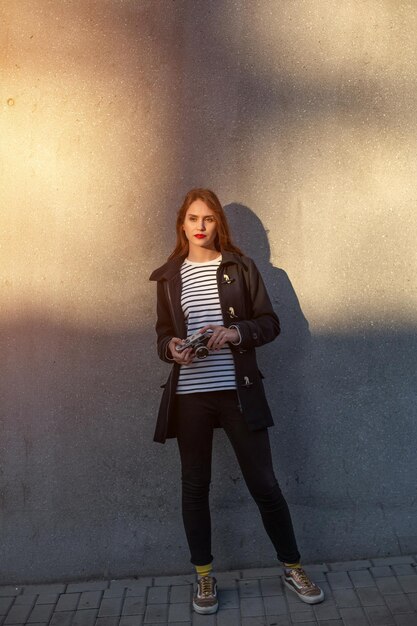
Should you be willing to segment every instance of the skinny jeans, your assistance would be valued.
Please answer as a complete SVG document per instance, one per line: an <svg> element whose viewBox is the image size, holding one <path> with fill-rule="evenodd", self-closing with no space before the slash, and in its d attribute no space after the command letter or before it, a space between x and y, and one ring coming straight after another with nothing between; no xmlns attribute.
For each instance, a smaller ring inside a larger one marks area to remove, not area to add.
<svg viewBox="0 0 417 626"><path fill-rule="evenodd" d="M182 495L182 513L185 531L191 555L191 562L195 565L206 565L214 559L211 553L211 520L209 502L209 492L211 477L212 446L214 425L216 420L225 431L234 450L246 484L259 509L265 529L276 551L278 559L283 562L294 563L300 560L289 510L274 473L268 432L266 428L250 432L239 408L236 391L216 391L176 395L176 414L177 438L181 461Z"/></svg>

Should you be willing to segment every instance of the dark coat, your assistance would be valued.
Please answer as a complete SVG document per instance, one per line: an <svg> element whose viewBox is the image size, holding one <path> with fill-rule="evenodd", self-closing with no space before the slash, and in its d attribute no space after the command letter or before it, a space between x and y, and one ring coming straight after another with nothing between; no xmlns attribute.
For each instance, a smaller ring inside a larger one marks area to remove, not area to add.
<svg viewBox="0 0 417 626"><path fill-rule="evenodd" d="M261 276L253 260L247 257L228 252L222 252L222 262L217 271L218 290L225 327L232 325L238 326L242 340L237 347L229 343L234 358L239 402L243 416L251 431L273 426L273 420L265 395L262 381L263 377L258 368L256 359L255 348L274 340L280 332L279 320L273 309ZM150 280L157 281L157 319L156 326L158 355L165 362L174 363L163 392L153 441L164 443L166 438L176 437L174 406L175 395L180 366L166 357L166 349L172 337L186 338L186 327L181 305L181 281L180 268L184 258L179 257L169 261L152 273Z"/></svg>

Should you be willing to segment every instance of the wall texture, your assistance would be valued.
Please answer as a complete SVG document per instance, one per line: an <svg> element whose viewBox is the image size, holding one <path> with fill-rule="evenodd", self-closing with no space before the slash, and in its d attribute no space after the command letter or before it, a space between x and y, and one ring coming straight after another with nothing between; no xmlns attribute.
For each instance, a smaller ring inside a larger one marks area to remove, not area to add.
<svg viewBox="0 0 417 626"><path fill-rule="evenodd" d="M0 583L186 571L191 567L180 518L179 466L175 442L153 444L152 437L160 390L169 369L157 360L154 345L154 286L146 281L152 269L163 262L173 245L174 215L187 189L199 185L213 187L226 207L237 240L259 264L283 324L282 337L259 352L277 425L271 432L276 470L291 507L304 561L334 560L417 551L416 435L417 375L416 201L417 191L417 6L411 1L219 0L5 0L1 1L0 208ZM217 431L212 492L216 569L273 564L275 558L223 433Z"/></svg>

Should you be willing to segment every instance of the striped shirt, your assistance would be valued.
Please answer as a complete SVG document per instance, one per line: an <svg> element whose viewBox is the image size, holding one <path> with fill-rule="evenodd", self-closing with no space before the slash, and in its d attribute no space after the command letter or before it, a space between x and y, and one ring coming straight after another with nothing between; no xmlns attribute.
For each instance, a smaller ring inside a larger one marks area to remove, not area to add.
<svg viewBox="0 0 417 626"><path fill-rule="evenodd" d="M224 325L219 297L217 279L217 270L221 263L221 255L215 260L201 263L184 260L181 269L182 288L181 303L187 327L187 337L196 332L208 324ZM236 380L233 356L229 345L225 344L221 350L211 352L206 359L195 358L190 364L181 366L176 393L181 394L236 389Z"/></svg>

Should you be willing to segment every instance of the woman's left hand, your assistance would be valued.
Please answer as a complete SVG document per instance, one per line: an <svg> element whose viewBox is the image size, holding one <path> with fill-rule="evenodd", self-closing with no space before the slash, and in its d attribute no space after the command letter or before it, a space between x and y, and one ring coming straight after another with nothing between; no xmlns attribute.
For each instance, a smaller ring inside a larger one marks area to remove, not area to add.
<svg viewBox="0 0 417 626"><path fill-rule="evenodd" d="M226 342L237 343L239 340L239 335L238 331L234 328L226 328L222 326L210 324L202 328L199 332L203 333L207 330L212 330L213 333L209 340L206 347L210 350L220 350Z"/></svg>

